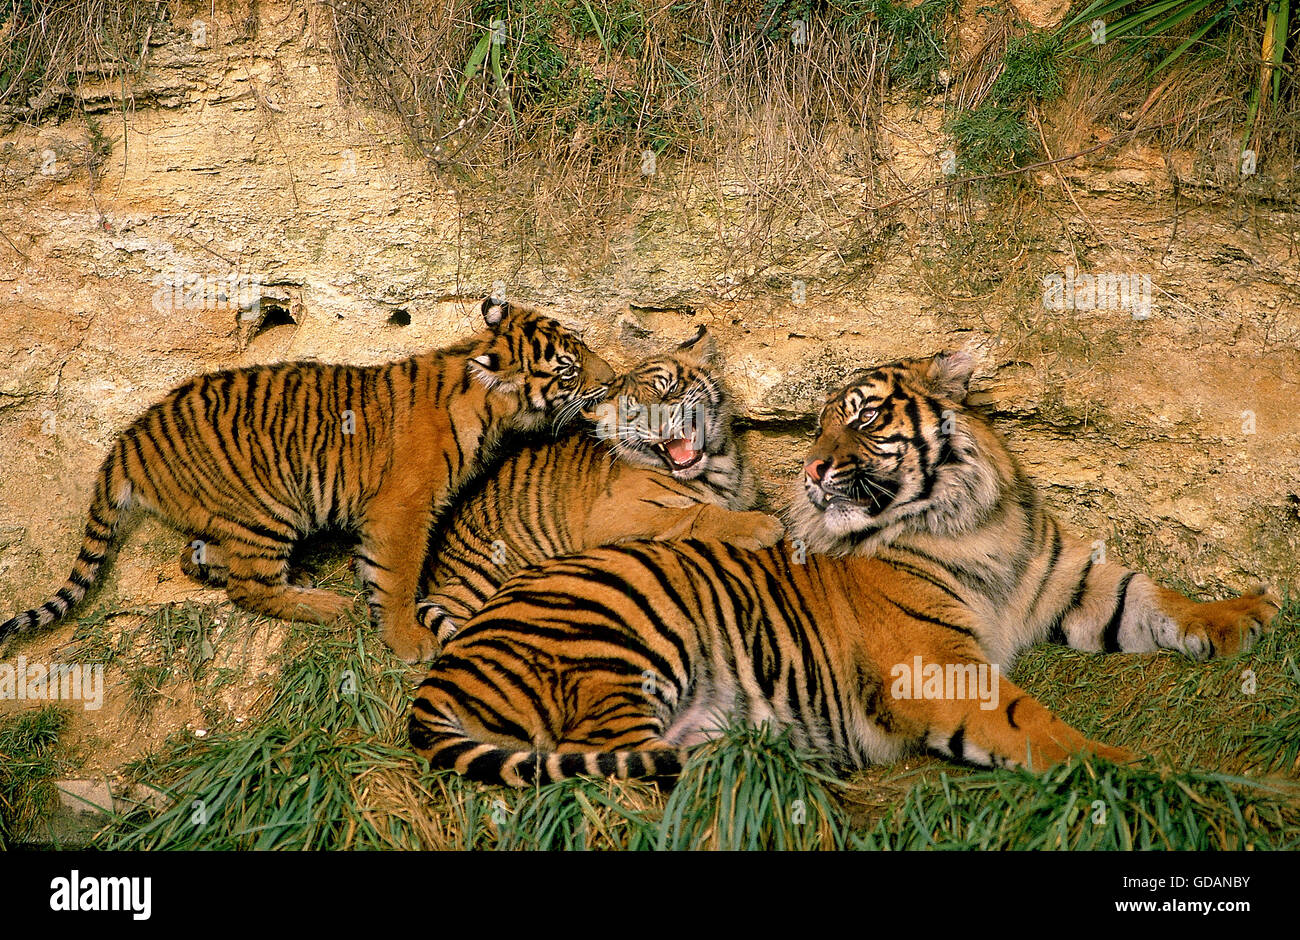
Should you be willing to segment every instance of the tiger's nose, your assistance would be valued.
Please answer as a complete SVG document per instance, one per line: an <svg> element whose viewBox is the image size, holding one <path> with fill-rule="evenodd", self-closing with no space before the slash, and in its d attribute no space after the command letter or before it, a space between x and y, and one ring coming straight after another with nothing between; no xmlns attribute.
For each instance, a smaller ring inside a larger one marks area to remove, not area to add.
<svg viewBox="0 0 1300 940"><path fill-rule="evenodd" d="M614 379L616 374L608 362L593 353L587 362L585 371L589 380L597 384L607 385Z"/></svg>
<svg viewBox="0 0 1300 940"><path fill-rule="evenodd" d="M821 458L813 458L806 463L804 469L808 477L815 483L821 483L829 466L829 461Z"/></svg>

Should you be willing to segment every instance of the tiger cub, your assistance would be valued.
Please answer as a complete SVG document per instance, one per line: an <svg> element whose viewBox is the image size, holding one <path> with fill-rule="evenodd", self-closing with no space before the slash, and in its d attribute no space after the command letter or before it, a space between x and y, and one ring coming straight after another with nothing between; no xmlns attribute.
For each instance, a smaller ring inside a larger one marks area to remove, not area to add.
<svg viewBox="0 0 1300 940"><path fill-rule="evenodd" d="M451 347L380 366L327 365L304 361L215 372L186 381L149 409L117 438L100 470L80 552L67 582L44 604L0 624L0 638L55 622L67 614L96 582L120 519L131 509L144 509L189 533L187 570L224 586L231 600L250 611L284 619L328 623L352 607L350 598L289 583L289 556L297 540L329 525L359 530L359 563L384 640L404 659L416 661L430 653L428 633L416 623L414 604L421 562L406 550L412 543L424 544L433 518L506 430L538 428L564 411L577 412L614 376L610 367L560 324L533 311L488 298L480 307L487 329Z"/></svg>
<svg viewBox="0 0 1300 940"><path fill-rule="evenodd" d="M432 763L486 781L519 786L585 773L624 776L675 774L688 748L715 735L727 718L789 729L796 744L846 770L894 760L918 746L975 764L1043 768L1081 750L1122 762L1130 752L1085 738L1002 676L1020 649L1046 638L1097 651L1176 649L1201 659L1245 649L1271 622L1280 604L1263 591L1210 604L1189 600L1142 575L1092 558L1087 544L1065 536L988 420L964 405L973 362L961 352L885 365L857 376L826 404L789 518L798 540L758 551L695 540L602 548L553 560L512 578L449 643L418 691L408 726L411 742Z"/></svg>
<svg viewBox="0 0 1300 940"><path fill-rule="evenodd" d="M552 556L599 545L640 538L670 539L688 536L726 541L741 547L758 548L775 543L784 531L776 517L749 510L758 498L755 477L731 432L729 397L713 370L717 356L714 338L701 326L697 335L668 352L641 362L612 383L606 403L587 412L596 422L596 436L581 434L527 448L507 458L471 495L463 497L435 537L436 546L426 562L418 611L421 620L443 644L514 572Z"/></svg>

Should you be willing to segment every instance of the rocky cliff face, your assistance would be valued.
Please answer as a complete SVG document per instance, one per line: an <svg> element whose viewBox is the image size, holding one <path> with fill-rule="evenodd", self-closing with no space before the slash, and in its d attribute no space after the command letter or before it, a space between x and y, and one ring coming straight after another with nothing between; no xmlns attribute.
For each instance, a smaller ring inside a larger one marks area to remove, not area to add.
<svg viewBox="0 0 1300 940"><path fill-rule="evenodd" d="M474 328L474 302L502 283L512 297L553 308L614 360L628 361L682 339L704 322L717 333L771 495L798 471L810 412L847 372L863 365L961 344L981 356L976 388L1053 504L1078 533L1162 578L1210 590L1294 579L1300 534L1300 212L1293 200L1224 186L1220 154L1161 153L1137 141L1104 158L1049 166L1028 176L1018 205L990 213L978 191L948 202L941 189L873 215L854 254L830 243L788 267L755 264L733 250L759 179L745 167L715 167L714 186L692 185L685 200L647 183L636 224L565 244L495 237L508 195L465 190L409 154L392 119L342 102L313 11L288 3L260 3L256 31L219 11L198 35L181 27L152 36L147 71L123 109L119 84L82 89L78 115L38 126L9 126L0 137L0 443L0 594L10 609L40 601L70 566L96 468L112 436L167 389L195 371L300 357L374 363L445 342ZM131 606L198 595L174 564L180 541L150 523L128 541L101 600ZM880 122L883 175L915 187L943 181L937 111L899 99ZM828 182L849 206L887 203L853 169L869 146L848 132L832 142L844 175ZM659 179L684 179L693 169L665 159Z"/></svg>

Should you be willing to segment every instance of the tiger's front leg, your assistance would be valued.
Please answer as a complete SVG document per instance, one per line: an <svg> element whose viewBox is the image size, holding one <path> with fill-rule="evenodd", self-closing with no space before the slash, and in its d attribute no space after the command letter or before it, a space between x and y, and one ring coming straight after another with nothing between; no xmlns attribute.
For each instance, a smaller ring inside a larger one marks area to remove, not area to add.
<svg viewBox="0 0 1300 940"><path fill-rule="evenodd" d="M361 544L357 556L359 572L370 593L369 605L372 617L379 626L385 643L405 662L419 662L431 658L436 651L435 636L416 621L416 595L432 517L431 509L426 505L414 505L399 492L381 493L368 509L361 533Z"/></svg>
<svg viewBox="0 0 1300 940"><path fill-rule="evenodd" d="M1040 771L1061 763L1074 754L1098 756L1116 763L1129 763L1139 759L1132 751L1090 739L1054 715L1050 710L1010 681L998 676L995 684L996 694L987 702L972 698L896 699L889 704L895 717L920 728L926 748L951 758L980 766L1019 767ZM987 664L971 661L978 668L989 668Z"/></svg>
<svg viewBox="0 0 1300 940"><path fill-rule="evenodd" d="M1250 648L1259 636L1271 629L1274 618L1280 610L1280 601L1261 585L1245 595L1218 601L1200 602L1157 584L1146 575L1112 564L1096 563L1090 558L1083 563L1069 604L1060 612L1047 639L1085 650L1112 652L1148 652L1164 649L1178 650L1198 661L1227 656Z"/></svg>
<svg viewBox="0 0 1300 940"><path fill-rule="evenodd" d="M757 550L776 544L785 533L783 523L774 516L758 511L734 511L710 504L702 504L680 514L659 537L666 540L685 537L708 540L716 539L743 549Z"/></svg>
<svg viewBox="0 0 1300 940"><path fill-rule="evenodd" d="M584 545L591 546L643 538L666 540L690 538L722 541L744 549L756 550L774 545L784 534L784 526L777 517L756 511L736 511L712 504L690 501L682 496L680 506L675 498L668 497L662 500L641 499L634 506L600 505L593 508L584 535Z"/></svg>

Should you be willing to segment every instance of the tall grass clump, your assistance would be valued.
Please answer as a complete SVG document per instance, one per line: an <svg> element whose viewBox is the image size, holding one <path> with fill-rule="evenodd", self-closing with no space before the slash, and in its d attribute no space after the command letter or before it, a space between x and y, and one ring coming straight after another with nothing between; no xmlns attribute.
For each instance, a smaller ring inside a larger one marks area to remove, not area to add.
<svg viewBox="0 0 1300 940"><path fill-rule="evenodd" d="M152 849L292 849L356 847L387 842L366 814L370 807L356 781L385 768L413 775L416 762L399 737L405 694L405 671L391 662L376 639L363 630L313 631L297 627L279 657L279 673L269 703L249 729L221 728L200 739L186 732L174 736L162 751L134 767L135 776L151 781L171 802L161 811L146 809L116 821L102 842L107 848Z"/></svg>
<svg viewBox="0 0 1300 940"><path fill-rule="evenodd" d="M60 740L69 723L66 713L53 705L4 718L0 723L0 850L7 850L17 837L26 835L59 801L53 780L66 765Z"/></svg>
<svg viewBox="0 0 1300 940"><path fill-rule="evenodd" d="M937 781L916 785L897 808L871 831L854 839L855 846L866 849L1091 850L1221 850L1228 851L1293 849L1300 845L1300 805L1295 784L1272 785L1232 775L1191 771L1172 772L1143 767L1119 767L1100 760L1074 761L1041 774L1025 772L981 772L958 778L943 773Z"/></svg>
<svg viewBox="0 0 1300 940"><path fill-rule="evenodd" d="M766 724L756 727L735 724L721 736L693 751L665 804L658 847L670 849L779 850L833 849L842 847L847 828L841 808L828 789L837 781L794 747L786 733L776 733Z"/></svg>
<svg viewBox="0 0 1300 940"><path fill-rule="evenodd" d="M414 148L437 175L455 183L465 206L485 187L491 187L493 242L572 242L575 236L617 237L656 222L654 205L693 204L698 210L692 223L717 239L719 270L740 269L748 278L806 255L815 241L848 239L855 215L834 199L837 139L845 132L871 135L883 78L878 69L875 27L866 32L838 6L820 3L750 2L669 5L638 0L452 2L362 0L331 8L334 53L344 93L353 100L379 104L399 117ZM870 170L871 146L855 147Z"/></svg>

